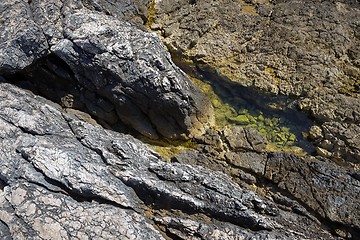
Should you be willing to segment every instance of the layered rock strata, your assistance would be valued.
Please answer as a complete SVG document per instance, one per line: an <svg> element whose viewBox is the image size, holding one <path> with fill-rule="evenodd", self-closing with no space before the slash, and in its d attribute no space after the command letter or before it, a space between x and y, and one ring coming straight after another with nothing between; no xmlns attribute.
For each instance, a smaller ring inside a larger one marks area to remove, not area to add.
<svg viewBox="0 0 360 240"><path fill-rule="evenodd" d="M311 218L280 209L272 202L234 183L226 175L200 167L177 163L173 164L163 162L158 154L131 136L113 132L80 120L74 115L63 112L60 106L9 84L3 83L0 86L1 155L1 168L0 213L2 236L20 239L38 238L45 239L100 238L110 239L119 236L131 239L163 239L166 235L197 239L201 236L213 239L235 239L239 237L255 237L259 239L270 239L275 237L285 239L332 239L331 235L325 231Z"/></svg>
<svg viewBox="0 0 360 240"><path fill-rule="evenodd" d="M360 177L357 164L359 160L358 46L357 21L359 17L357 1L330 1L326 2L304 1L166 1L131 0L117 1L89 0L45 0L2 0L0 7L0 239L7 239L312 239L357 239L360 234ZM252 127L227 126L223 129L208 129L212 124L212 108L206 97L173 62L156 34L147 32L144 23L160 33L168 47L182 58L193 61L200 70L217 74L220 82L225 78L268 91L293 96L298 107L310 113L321 125L311 127L309 136L317 147L317 155L300 157L290 153L268 152L268 140ZM105 129L118 127L119 121L150 138L192 138L192 147L166 159L133 136Z"/></svg>

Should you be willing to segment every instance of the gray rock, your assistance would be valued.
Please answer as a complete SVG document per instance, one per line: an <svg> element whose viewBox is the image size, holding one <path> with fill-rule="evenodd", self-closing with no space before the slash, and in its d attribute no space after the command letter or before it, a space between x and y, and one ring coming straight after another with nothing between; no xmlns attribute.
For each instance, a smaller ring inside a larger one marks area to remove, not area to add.
<svg viewBox="0 0 360 240"><path fill-rule="evenodd" d="M10 231L8 227L2 222L0 222L0 235L1 239L7 240L11 240L12 239Z"/></svg>
<svg viewBox="0 0 360 240"><path fill-rule="evenodd" d="M188 220L195 226L199 224L198 214L234 224L229 227L235 233L227 232L221 223L203 227L210 229L208 234L201 230L202 235L207 236L211 239L218 239L217 234L236 240L235 231L247 236L256 236L260 239L267 239L271 236L278 236L284 239L305 238L332 239L331 235L325 231L316 223L306 217L278 209L274 203L259 196L255 193L240 187L224 174L200 167L176 163L172 164L163 162L158 154L139 141L130 136L106 130L79 120L71 114L64 113L58 105L9 84L0 83L0 121L1 133L0 151L1 161L0 176L4 186L0 191L0 220L7 226L13 238L54 238L71 239L76 237L103 238L126 237L132 239L162 239L161 233L153 226L166 225L169 231L176 231L185 238L191 237L196 232L189 232L185 227L174 227L165 216L160 218L143 211L162 212L158 209L191 213Z"/></svg>
<svg viewBox="0 0 360 240"><path fill-rule="evenodd" d="M24 0L5 0L0 2L0 74L11 73L24 68L29 65L35 60L47 54L49 46L41 28L36 24L35 24L30 7Z"/></svg>
<svg viewBox="0 0 360 240"><path fill-rule="evenodd" d="M318 145L331 153L330 159L331 158L341 161L357 163L360 163L360 140L359 136L360 128L359 124L349 123L327 122L322 125L324 136L319 142L318 140Z"/></svg>
<svg viewBox="0 0 360 240"><path fill-rule="evenodd" d="M72 69L81 85L107 99L114 104L117 114L123 122L130 125L146 136L156 138L159 132L162 136L170 138L179 138L182 133L190 134L190 132L203 131L200 121L206 122L205 119L209 119L209 115L205 113L210 106L202 94L171 61L169 56L165 52L160 41L152 34L137 30L129 24L99 15L91 13L77 13L65 19L65 32L68 38L52 48L53 52L64 60ZM202 111L205 115L201 116ZM161 104L161 108L157 107Z"/></svg>
<svg viewBox="0 0 360 240"><path fill-rule="evenodd" d="M146 220L142 215L131 210L119 208L108 204L101 204L94 202L79 202L61 193L52 192L40 186L26 182L20 182L9 187L6 187L0 196L2 216L10 227L13 239L72 239L76 238L85 239L97 238L106 239L112 239L116 237L131 239L164 239L158 231L150 224Z"/></svg>
<svg viewBox="0 0 360 240"><path fill-rule="evenodd" d="M210 143L205 147L201 145L195 150L177 154L173 160L182 163L205 166L211 169L221 171L231 176L240 185L251 190L253 185L265 187L267 194L282 209L300 214L326 223L336 231L345 231L345 237L356 236L359 232L359 201L360 193L358 171L346 166L340 166L329 160L319 157L299 157L291 154L279 153L259 153L248 147L244 153L244 143L250 146L244 139L244 130L240 127L228 127L223 131L223 145L229 145L230 147L225 146L219 147L216 141ZM229 134L233 139L233 143L226 141L226 134L231 128L235 134ZM352 138L347 141L357 141ZM215 154L211 153L223 149ZM347 131L341 131L344 135ZM345 146L344 143L338 146Z"/></svg>
<svg viewBox="0 0 360 240"><path fill-rule="evenodd" d="M202 221L193 221L189 219L185 219L176 217L165 217L163 218L157 218L156 220L160 225L165 225L169 232L179 238L184 239L203 239L226 240L230 240L234 239L238 240L243 239L280 239L284 238L284 235L275 232L263 230L254 232L245 229L241 229L231 224L225 223L219 223L215 224ZM286 237L293 239L304 239L304 236L289 232ZM184 228L187 231L184 235Z"/></svg>
<svg viewBox="0 0 360 240"><path fill-rule="evenodd" d="M352 226L357 232L360 228L359 215L360 204L359 203L360 193L359 180L354 177L354 172L341 167L330 161L320 157L316 158L312 157L302 159L298 157L287 154L276 153L269 156L266 165L266 169L264 176L277 184L281 188L287 191L296 198L299 199L323 217L332 221L341 223L346 226Z"/></svg>
<svg viewBox="0 0 360 240"><path fill-rule="evenodd" d="M225 141L229 146L230 150L236 151L243 150L253 151L260 152L264 152L267 144L268 143L265 137L259 133L259 132L252 128L244 128L237 126L233 126L229 127L225 127L225 128L222 133Z"/></svg>
<svg viewBox="0 0 360 240"><path fill-rule="evenodd" d="M148 9L150 5L151 0L125 0L121 1L109 0L111 1L105 0L82 0L83 4L88 8L92 10L104 12L105 13L114 16L118 18L130 20L138 22L142 24L146 23L149 14Z"/></svg>
<svg viewBox="0 0 360 240"><path fill-rule="evenodd" d="M177 154L168 164L146 145L130 136L103 129L87 114L68 108L85 109L105 124L117 124L118 119L149 137L183 138L198 135L212 124L211 106L206 98L173 63L158 37L131 21L147 22L148 0L119 1L85 0L9 1L0 1L0 74L9 80L43 94L60 105L9 84L0 75L0 238L31 239L115 238L148 239L181 238L190 239L334 239L329 230L344 238L356 238L359 234L359 172L348 166L340 166L321 157L301 157L280 153L266 153L266 140L253 128L228 127L222 131L208 130L205 135L195 137L199 144L195 149ZM184 56L210 66L230 79L250 79L259 89L295 96L300 108L312 114L322 125L311 133L319 154L337 161L359 163L358 121L360 114L356 85L359 64L357 24L358 15L357 2L344 1L320 3L312 1L305 5L300 1L247 1L239 3L231 1L164 1L156 1L158 11L153 28L161 31L166 45Z"/></svg>
<svg viewBox="0 0 360 240"><path fill-rule="evenodd" d="M5 74L14 81L18 81L18 75L8 75L16 72L35 85L48 95L53 95L55 100L68 107L85 106L89 112L110 124L114 124L119 118L124 123L146 136L153 138L161 136L169 138L180 138L201 134L212 122L212 111L209 102L202 92L193 84L179 68L175 66L158 37L154 34L141 30L133 23L126 22L119 17L109 16L104 13L89 10L78 1L68 1L62 2L57 0L25 2L20 0L13 3L6 1L0 2L0 9L4 9L1 13L4 20L0 25L2 32L2 49L0 53L0 74ZM90 92L111 106L106 107L87 98ZM22 25L15 27L13 19L21 18ZM94 1L90 3L86 1L92 6L96 5ZM134 2L129 2L129 6L133 6ZM70 99L64 99L71 95Z"/></svg>

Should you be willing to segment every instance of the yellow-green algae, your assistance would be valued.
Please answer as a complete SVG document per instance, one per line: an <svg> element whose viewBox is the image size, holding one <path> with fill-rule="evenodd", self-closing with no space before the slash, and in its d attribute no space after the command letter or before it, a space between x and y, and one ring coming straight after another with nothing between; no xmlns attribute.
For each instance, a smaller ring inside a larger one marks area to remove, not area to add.
<svg viewBox="0 0 360 240"><path fill-rule="evenodd" d="M308 154L305 150L298 146L297 147L298 137L304 137L307 133L303 132L297 137L295 133L291 131L291 129L284 124L284 118L275 115L270 117L263 114L263 112L257 109L248 109L244 100L240 97L231 97L231 101L224 102L218 94L214 90L213 86L209 83L199 79L201 74L197 71L195 65L191 60L187 60L180 56L173 54L173 61L187 73L194 84L198 86L200 90L205 93L210 100L214 108L215 120L217 129L221 129L228 125L240 125L246 127L252 127L256 129L268 139L269 143L267 147L267 151L278 152L280 151L285 152L290 152L302 156ZM269 107L275 110L280 108L283 106L278 106L278 103L270 103ZM267 69L271 73L274 69Z"/></svg>
<svg viewBox="0 0 360 240"><path fill-rule="evenodd" d="M236 111L234 107L227 103L224 103L214 91L211 85L191 76L191 79L209 98L214 108L216 127L220 129L228 125L239 125L249 127L254 127L268 139L269 143L267 147L268 151L277 151L290 152L299 155L306 155L305 151L295 144L296 138L295 134L292 133L288 127L282 126L280 117L266 118L261 112L257 115L245 108L241 108L240 110ZM241 104L242 100L240 99L233 99L238 102Z"/></svg>
<svg viewBox="0 0 360 240"><path fill-rule="evenodd" d="M197 145L196 143L195 143L191 140L172 140L163 138L161 139L150 139L144 136L139 136L140 140L146 143L153 149L157 152L164 158L168 161L170 161L173 156L178 153L182 151L186 151L190 149L195 149Z"/></svg>
<svg viewBox="0 0 360 240"><path fill-rule="evenodd" d="M155 0L152 0L150 3L148 10L148 16L147 21L145 25L149 28L151 27L151 26L154 22L155 17L156 13L155 6Z"/></svg>
<svg viewBox="0 0 360 240"><path fill-rule="evenodd" d="M214 109L215 119L215 128L220 130L229 125L238 125L246 127L253 127L266 137L269 142L266 149L271 152L289 152L301 156L307 155L307 151L297 145L299 134L297 135L288 127L284 124L284 120L279 116L265 116L261 110L248 109L242 98L238 97L231 97L231 102L224 102L214 90L213 86L209 83L199 79L201 77L197 70L193 62L173 53L173 60L188 76L197 87L209 98ZM196 148L196 144L190 140L185 141L181 140L173 140L163 139L159 140L141 139L148 143L154 150L158 152L164 157L169 160L178 152ZM273 108L276 109L280 107L274 104ZM307 132L302 132L302 135L306 136ZM272 69L267 69L271 73Z"/></svg>

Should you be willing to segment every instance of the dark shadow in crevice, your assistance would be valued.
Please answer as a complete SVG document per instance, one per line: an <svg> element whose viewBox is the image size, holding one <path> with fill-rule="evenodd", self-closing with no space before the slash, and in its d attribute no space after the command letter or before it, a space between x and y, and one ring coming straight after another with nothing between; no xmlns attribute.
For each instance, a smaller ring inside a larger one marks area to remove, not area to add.
<svg viewBox="0 0 360 240"><path fill-rule="evenodd" d="M5 180L1 178L1 174L0 177L0 190L4 190L4 187L8 185L6 181Z"/></svg>
<svg viewBox="0 0 360 240"><path fill-rule="evenodd" d="M102 111L103 106L107 107L111 106L111 103L94 92L92 92L79 85L75 75L66 62L54 54L52 53L47 56L39 59L24 69L13 74L4 76L8 82L22 88L30 91L36 95L39 95L47 99L60 105L64 108L65 112L68 109L74 109L88 114L101 125L105 128L128 134L134 134L134 130L122 123L115 112L115 107L112 112L104 114L98 113ZM108 115L112 118L107 118Z"/></svg>
<svg viewBox="0 0 360 240"><path fill-rule="evenodd" d="M23 89L29 90L35 94L42 96L54 102L59 103L64 107L68 107L61 102L65 100L66 96L73 95L75 98L73 101L73 108L77 109L81 109L84 107L81 103L80 99L76 99L76 97L80 96L80 86L78 85L74 75L66 63L54 54L49 54L49 55L38 60L24 69L19 71L14 74L5 76L9 82ZM70 105L70 102L66 103Z"/></svg>
<svg viewBox="0 0 360 240"><path fill-rule="evenodd" d="M258 223L256 219L252 217L245 214L239 214L235 215L225 211L224 212L214 209L213 206L206 206L200 207L192 203L180 198L175 197L165 193L160 190L146 186L147 185L131 180L123 181L123 183L134 190L137 195L144 203L146 205L155 210L179 210L187 215L202 214L212 217L220 221L227 222L234 224L238 226L250 229L255 231L264 230L270 230Z"/></svg>

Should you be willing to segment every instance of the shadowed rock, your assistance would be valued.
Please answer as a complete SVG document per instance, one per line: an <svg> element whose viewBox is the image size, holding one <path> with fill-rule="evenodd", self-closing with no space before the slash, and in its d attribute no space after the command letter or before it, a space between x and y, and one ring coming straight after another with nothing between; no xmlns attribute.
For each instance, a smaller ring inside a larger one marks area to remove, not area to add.
<svg viewBox="0 0 360 240"><path fill-rule="evenodd" d="M116 115L126 124L146 136L154 138L161 136L174 139L200 134L212 123L212 116L211 105L204 95L171 60L158 37L154 34L141 30L135 25L100 12L91 11L84 7L81 2L52 0L48 1L33 1L29 4L25 1L18 0L15 4L10 1L1 1L0 6L4 20L1 25L2 31L1 39L2 49L0 53L0 74L5 74L13 80L19 78L13 73L17 73L33 82L43 84L43 78L49 78L47 85L51 87L64 78L72 85L71 97L83 102L89 112L106 122L112 124L117 120ZM45 60L46 64L31 66L36 60L43 61L54 54L63 60L62 64ZM72 107L65 93L60 97L65 106ZM21 25L14 25L11 20L20 18ZM58 85L54 92L67 91ZM100 98L107 104L95 103ZM62 69L58 67L64 65Z"/></svg>

